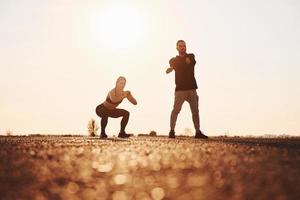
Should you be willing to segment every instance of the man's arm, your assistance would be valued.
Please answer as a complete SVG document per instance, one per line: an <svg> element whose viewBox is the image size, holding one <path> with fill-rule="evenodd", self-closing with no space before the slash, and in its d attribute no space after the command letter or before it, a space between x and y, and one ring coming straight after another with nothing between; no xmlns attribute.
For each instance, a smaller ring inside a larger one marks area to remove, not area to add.
<svg viewBox="0 0 300 200"><path fill-rule="evenodd" d="M194 66L196 64L195 55L192 53L188 55L189 59L190 59L190 63L188 63L192 66Z"/></svg>
<svg viewBox="0 0 300 200"><path fill-rule="evenodd" d="M166 72L167 74L173 71L174 70L173 67L168 67L170 68L167 68Z"/></svg>
<svg viewBox="0 0 300 200"><path fill-rule="evenodd" d="M167 68L166 72L167 74L173 71L175 67L175 59L173 58L169 60L170 67L168 68Z"/></svg>

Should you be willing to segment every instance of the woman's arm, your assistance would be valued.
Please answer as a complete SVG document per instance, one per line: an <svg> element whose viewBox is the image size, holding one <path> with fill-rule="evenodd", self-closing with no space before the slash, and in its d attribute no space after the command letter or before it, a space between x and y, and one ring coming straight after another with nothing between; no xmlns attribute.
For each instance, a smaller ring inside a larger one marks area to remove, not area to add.
<svg viewBox="0 0 300 200"><path fill-rule="evenodd" d="M123 99L124 98L126 98L126 93L123 91L122 90L121 96L117 96L116 91L115 89L112 89L108 94L111 101L116 102L117 102Z"/></svg>
<svg viewBox="0 0 300 200"><path fill-rule="evenodd" d="M132 95L130 91L126 91L125 94L126 92L126 97L132 104L137 105L137 101L136 100Z"/></svg>
<svg viewBox="0 0 300 200"><path fill-rule="evenodd" d="M113 89L111 90L110 90L108 95L109 95L110 100L114 102L118 101L117 96L116 98L115 90Z"/></svg>

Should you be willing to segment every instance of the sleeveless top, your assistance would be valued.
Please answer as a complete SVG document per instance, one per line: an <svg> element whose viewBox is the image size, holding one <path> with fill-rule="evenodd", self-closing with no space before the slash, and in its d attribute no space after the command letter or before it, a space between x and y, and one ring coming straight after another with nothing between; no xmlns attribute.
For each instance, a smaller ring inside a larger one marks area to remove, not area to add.
<svg viewBox="0 0 300 200"><path fill-rule="evenodd" d="M116 105L116 106L120 104L123 100L123 99L117 102L113 102L109 97L109 95L106 97L106 101L109 103Z"/></svg>
<svg viewBox="0 0 300 200"><path fill-rule="evenodd" d="M114 105L117 106L122 102L124 98L119 101L115 102L112 101L109 96L109 92L106 98L106 101L109 103ZM115 92L116 94L116 90L115 88Z"/></svg>

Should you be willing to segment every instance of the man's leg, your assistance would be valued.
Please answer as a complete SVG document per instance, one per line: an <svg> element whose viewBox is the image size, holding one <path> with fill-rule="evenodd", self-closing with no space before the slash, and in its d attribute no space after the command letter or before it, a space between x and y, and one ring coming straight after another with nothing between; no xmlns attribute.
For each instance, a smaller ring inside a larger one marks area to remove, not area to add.
<svg viewBox="0 0 300 200"><path fill-rule="evenodd" d="M190 90L189 93L187 100L190 106L191 111L192 115L193 122L195 130L198 131L200 128L199 111L198 104L199 106L199 98L197 94L196 90Z"/></svg>
<svg viewBox="0 0 300 200"><path fill-rule="evenodd" d="M177 117L181 109L182 105L186 99L187 96L185 91L176 91L175 93L175 97L174 102L173 109L171 113L170 122L170 129L169 137L175 137L175 132L174 130L176 125Z"/></svg>
<svg viewBox="0 0 300 200"><path fill-rule="evenodd" d="M209 138L201 132L200 127L199 107L199 98L197 94L196 90L190 90L189 93L187 100L190 105L190 108L192 113L192 117L196 134L195 133L195 138L202 138L204 139Z"/></svg>

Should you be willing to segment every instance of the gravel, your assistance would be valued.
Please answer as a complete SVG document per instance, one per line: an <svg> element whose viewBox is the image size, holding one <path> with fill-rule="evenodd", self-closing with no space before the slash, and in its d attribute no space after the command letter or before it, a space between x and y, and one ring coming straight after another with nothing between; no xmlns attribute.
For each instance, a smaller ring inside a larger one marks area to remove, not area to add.
<svg viewBox="0 0 300 200"><path fill-rule="evenodd" d="M116 138L102 139L95 137L87 137L39 136L35 137L25 136L2 136L0 140L0 199L28 199L32 200L57 199L75 200L80 199L109 199L118 200L141 199L145 200L174 199L182 200L203 199L273 199L277 200L294 199L300 199L300 138L295 138L270 139L260 138L213 137L207 140L201 140L190 137L179 137L172 139L165 137L132 137L128 139L120 139Z"/></svg>

